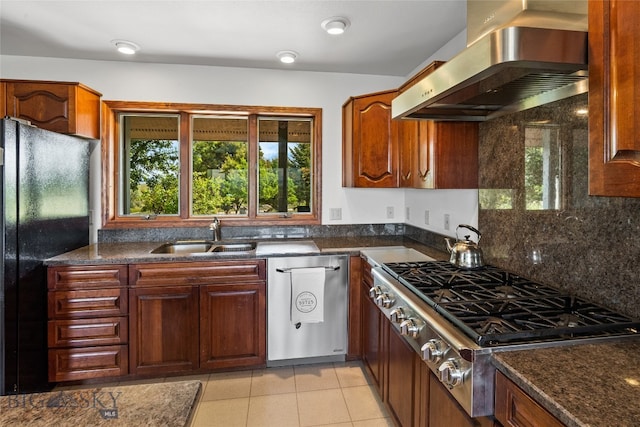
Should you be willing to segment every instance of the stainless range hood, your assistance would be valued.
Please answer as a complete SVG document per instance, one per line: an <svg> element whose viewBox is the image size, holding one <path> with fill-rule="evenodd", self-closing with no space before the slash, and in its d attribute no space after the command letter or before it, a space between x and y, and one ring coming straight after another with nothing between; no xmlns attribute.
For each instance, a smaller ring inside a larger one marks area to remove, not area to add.
<svg viewBox="0 0 640 427"><path fill-rule="evenodd" d="M587 48L587 0L498 0L467 0L467 48L394 99L392 103L392 118L430 119L440 121L484 121L506 114L524 110L586 92L588 88Z"/></svg>

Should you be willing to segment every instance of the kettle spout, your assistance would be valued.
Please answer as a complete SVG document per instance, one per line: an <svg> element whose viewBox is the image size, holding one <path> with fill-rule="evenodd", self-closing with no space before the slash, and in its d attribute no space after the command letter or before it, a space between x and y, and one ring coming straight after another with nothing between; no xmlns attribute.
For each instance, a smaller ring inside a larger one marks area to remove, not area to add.
<svg viewBox="0 0 640 427"><path fill-rule="evenodd" d="M452 243L452 239L448 237L445 237L444 240L445 240L447 249L450 254L453 250L454 245Z"/></svg>

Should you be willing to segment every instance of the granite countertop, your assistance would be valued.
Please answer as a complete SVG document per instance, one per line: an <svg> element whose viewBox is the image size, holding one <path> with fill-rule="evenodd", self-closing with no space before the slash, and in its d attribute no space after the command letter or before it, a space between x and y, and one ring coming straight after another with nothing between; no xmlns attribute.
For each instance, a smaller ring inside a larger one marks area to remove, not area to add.
<svg viewBox="0 0 640 427"><path fill-rule="evenodd" d="M196 255L154 254L150 252L164 242L125 242L123 243L96 243L47 259L44 263L49 266L62 265L117 264L144 262L206 261L256 258L255 251L243 253L224 253ZM375 237L306 238L297 240L312 240L320 250L320 254L342 254L357 255L362 248L372 247L404 246L413 248L430 256L437 259L448 259L447 255L437 250L408 238L400 236L381 236ZM244 240L229 240L221 243L236 243Z"/></svg>
<svg viewBox="0 0 640 427"><path fill-rule="evenodd" d="M635 427L640 425L640 358L640 339L631 339L612 343L601 343L508 352L494 352L494 363L499 370L557 418L569 427Z"/></svg>
<svg viewBox="0 0 640 427"><path fill-rule="evenodd" d="M41 393L0 396L0 425L11 426L47 427L51 426L62 427L102 426L117 427L182 427L190 425L201 389L201 381L182 381L161 383L121 386L114 386L83 389L64 390Z"/></svg>

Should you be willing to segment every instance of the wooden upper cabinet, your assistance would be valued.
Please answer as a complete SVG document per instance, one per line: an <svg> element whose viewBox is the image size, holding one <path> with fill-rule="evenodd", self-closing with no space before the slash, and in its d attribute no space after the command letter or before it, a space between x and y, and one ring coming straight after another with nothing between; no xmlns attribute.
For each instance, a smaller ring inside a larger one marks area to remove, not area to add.
<svg viewBox="0 0 640 427"><path fill-rule="evenodd" d="M478 124L473 122L437 122L429 120L414 120L406 119L400 121L399 166L400 186L411 188L444 189L478 188ZM399 88L398 94L402 93L435 70L445 62L434 61Z"/></svg>
<svg viewBox="0 0 640 427"><path fill-rule="evenodd" d="M6 95L6 82L2 81L0 81L0 118L4 118L7 114Z"/></svg>
<svg viewBox="0 0 640 427"><path fill-rule="evenodd" d="M614 0L589 0L589 195L640 197L640 38L640 3L634 1Z"/></svg>
<svg viewBox="0 0 640 427"><path fill-rule="evenodd" d="M6 115L30 121L35 126L59 133L70 134L93 139L100 139L100 102L101 94L90 88L79 83L12 80L3 80L4 94L3 101Z"/></svg>
<svg viewBox="0 0 640 427"><path fill-rule="evenodd" d="M349 187L393 188L398 186L398 150L399 124L391 119L391 101L396 96L397 90L393 90L350 98L343 106L343 186Z"/></svg>

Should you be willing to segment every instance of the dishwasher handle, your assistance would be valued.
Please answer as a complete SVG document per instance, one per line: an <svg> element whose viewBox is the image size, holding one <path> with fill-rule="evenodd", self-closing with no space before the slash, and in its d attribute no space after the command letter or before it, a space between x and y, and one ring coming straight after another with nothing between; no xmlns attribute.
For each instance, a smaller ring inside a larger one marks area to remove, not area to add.
<svg viewBox="0 0 640 427"><path fill-rule="evenodd" d="M278 272L283 273L289 273L293 270L295 270L305 268L315 268L313 267L291 267L289 268L278 268L274 269ZM330 271L336 271L340 269L340 265L336 265L334 266L324 266L325 270Z"/></svg>

